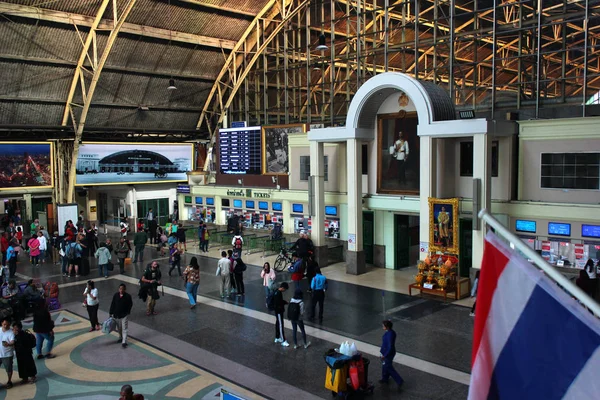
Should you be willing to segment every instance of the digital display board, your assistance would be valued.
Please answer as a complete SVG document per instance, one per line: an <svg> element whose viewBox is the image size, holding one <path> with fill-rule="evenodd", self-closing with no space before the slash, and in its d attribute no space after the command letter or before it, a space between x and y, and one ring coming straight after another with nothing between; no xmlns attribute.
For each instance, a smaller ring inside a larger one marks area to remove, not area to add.
<svg viewBox="0 0 600 400"><path fill-rule="evenodd" d="M571 234L571 224L565 223L561 223L549 222L548 225L548 234L550 235L565 236L570 236Z"/></svg>
<svg viewBox="0 0 600 400"><path fill-rule="evenodd" d="M255 207L255 201L251 200L246 200L246 208L250 209L254 209Z"/></svg>
<svg viewBox="0 0 600 400"><path fill-rule="evenodd" d="M196 197L195 200L196 204L203 204L203 198L201 197Z"/></svg>
<svg viewBox="0 0 600 400"><path fill-rule="evenodd" d="M303 205L301 204L292 204L292 212L295 213L303 213Z"/></svg>
<svg viewBox="0 0 600 400"><path fill-rule="evenodd" d="M582 237L587 237L600 238L600 225L590 225L582 224Z"/></svg>
<svg viewBox="0 0 600 400"><path fill-rule="evenodd" d="M230 199L221 199L222 207L230 207Z"/></svg>
<svg viewBox="0 0 600 400"><path fill-rule="evenodd" d="M221 173L226 174L261 174L262 170L262 160L261 155L262 151L261 138L261 127L247 127L243 128L219 129L219 168Z"/></svg>
<svg viewBox="0 0 600 400"><path fill-rule="evenodd" d="M214 198L210 198L208 196L206 199L206 204L209 205L214 205Z"/></svg>
<svg viewBox="0 0 600 400"><path fill-rule="evenodd" d="M242 208L242 200L236 199L234 199L233 202L233 207L236 208Z"/></svg>
<svg viewBox="0 0 600 400"><path fill-rule="evenodd" d="M336 216L337 214L337 206L325 206L325 214L327 215Z"/></svg>
<svg viewBox="0 0 600 400"><path fill-rule="evenodd" d="M191 204L192 202L192 196L184 196L184 203L187 204Z"/></svg>
<svg viewBox="0 0 600 400"><path fill-rule="evenodd" d="M536 233L536 221L524 220L516 220L516 231L521 232L525 232Z"/></svg>
<svg viewBox="0 0 600 400"><path fill-rule="evenodd" d="M280 202L272 202L272 210L275 211L282 211L282 203Z"/></svg>
<svg viewBox="0 0 600 400"><path fill-rule="evenodd" d="M268 202L264 201L259 201L258 206L259 204L259 209L262 210L268 210Z"/></svg>

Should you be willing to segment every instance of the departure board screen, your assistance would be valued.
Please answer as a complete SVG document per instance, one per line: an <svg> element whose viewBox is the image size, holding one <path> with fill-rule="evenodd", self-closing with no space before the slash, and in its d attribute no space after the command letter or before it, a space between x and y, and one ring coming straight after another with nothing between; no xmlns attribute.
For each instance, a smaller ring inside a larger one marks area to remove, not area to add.
<svg viewBox="0 0 600 400"><path fill-rule="evenodd" d="M261 127L244 127L240 128L219 129L219 164L220 172L224 174L261 174L262 170L261 155L262 151L261 140Z"/></svg>

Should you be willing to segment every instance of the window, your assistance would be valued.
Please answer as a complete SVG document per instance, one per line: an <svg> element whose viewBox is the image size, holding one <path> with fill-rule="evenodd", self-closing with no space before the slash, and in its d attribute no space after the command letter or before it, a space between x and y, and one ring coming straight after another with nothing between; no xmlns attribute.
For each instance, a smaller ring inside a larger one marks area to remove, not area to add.
<svg viewBox="0 0 600 400"><path fill-rule="evenodd" d="M310 174L310 156L300 156L300 181L308 181ZM324 156L324 181L328 181L328 156Z"/></svg>
<svg viewBox="0 0 600 400"><path fill-rule="evenodd" d="M598 190L600 185L600 153L541 153L541 187L546 188L569 189L579 189Z"/></svg>
<svg viewBox="0 0 600 400"><path fill-rule="evenodd" d="M465 177L473 177L473 142L460 142L460 176ZM498 151L499 145L498 141L492 141L491 162L491 177L498 177Z"/></svg>

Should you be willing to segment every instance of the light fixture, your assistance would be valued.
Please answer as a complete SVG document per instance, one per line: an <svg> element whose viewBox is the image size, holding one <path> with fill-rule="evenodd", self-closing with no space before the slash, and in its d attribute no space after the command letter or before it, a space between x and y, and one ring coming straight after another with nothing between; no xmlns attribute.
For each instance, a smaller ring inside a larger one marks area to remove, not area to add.
<svg viewBox="0 0 600 400"><path fill-rule="evenodd" d="M166 88L169 90L175 90L178 88L175 85L175 81L174 79L170 79L169 82L169 86Z"/></svg>
<svg viewBox="0 0 600 400"><path fill-rule="evenodd" d="M243 179L238 179L238 184L243 186Z"/></svg>
<svg viewBox="0 0 600 400"><path fill-rule="evenodd" d="M464 111L459 111L459 115L461 119L474 119L475 117L474 110L462 110Z"/></svg>
<svg viewBox="0 0 600 400"><path fill-rule="evenodd" d="M328 47L326 44L326 37L324 34L320 34L319 37L319 43L317 47L316 46L316 50L320 50L323 51L328 49Z"/></svg>
<svg viewBox="0 0 600 400"><path fill-rule="evenodd" d="M148 111L149 109L149 107L147 106L139 106L139 110L144 111Z"/></svg>

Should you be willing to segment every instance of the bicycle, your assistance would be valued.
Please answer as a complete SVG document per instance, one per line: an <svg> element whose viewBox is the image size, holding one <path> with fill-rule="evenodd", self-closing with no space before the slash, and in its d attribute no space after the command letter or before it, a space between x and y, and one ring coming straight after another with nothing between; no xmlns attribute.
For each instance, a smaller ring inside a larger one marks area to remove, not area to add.
<svg viewBox="0 0 600 400"><path fill-rule="evenodd" d="M293 259L290 252L289 251L286 247L282 246L278 255L276 259L273 267L275 271L280 272L284 271L287 266L293 261Z"/></svg>

